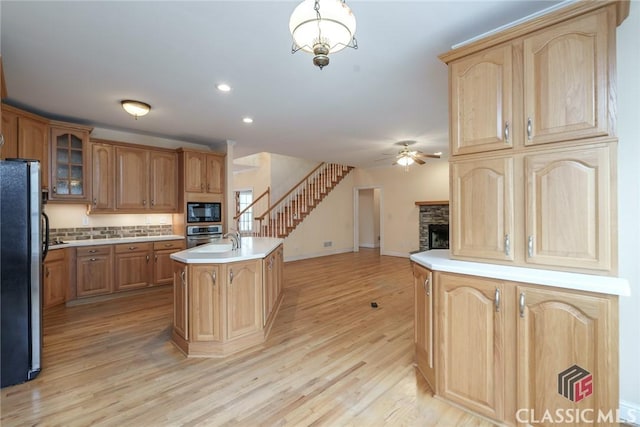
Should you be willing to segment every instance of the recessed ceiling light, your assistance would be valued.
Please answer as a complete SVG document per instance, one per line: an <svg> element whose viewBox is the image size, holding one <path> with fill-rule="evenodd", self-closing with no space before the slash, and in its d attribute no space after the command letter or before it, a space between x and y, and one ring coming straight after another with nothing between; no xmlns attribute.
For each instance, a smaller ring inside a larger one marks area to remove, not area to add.
<svg viewBox="0 0 640 427"><path fill-rule="evenodd" d="M231 88L228 84L222 83L216 86L219 91L225 92L229 92L231 89Z"/></svg>
<svg viewBox="0 0 640 427"><path fill-rule="evenodd" d="M440 156L444 153L440 152L435 152L434 155L436 155Z"/></svg>
<svg viewBox="0 0 640 427"><path fill-rule="evenodd" d="M249 117L244 117L242 120L244 123L249 124L253 123L253 119Z"/></svg>

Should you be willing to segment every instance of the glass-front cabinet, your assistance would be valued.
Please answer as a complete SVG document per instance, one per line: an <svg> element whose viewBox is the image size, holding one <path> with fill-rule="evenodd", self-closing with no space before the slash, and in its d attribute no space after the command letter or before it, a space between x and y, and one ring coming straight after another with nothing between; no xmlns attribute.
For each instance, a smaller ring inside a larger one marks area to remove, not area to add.
<svg viewBox="0 0 640 427"><path fill-rule="evenodd" d="M91 129L75 125L68 125L60 123L52 123L50 144L51 150L51 179L49 195L50 200L82 202L90 200L91 180L88 140Z"/></svg>

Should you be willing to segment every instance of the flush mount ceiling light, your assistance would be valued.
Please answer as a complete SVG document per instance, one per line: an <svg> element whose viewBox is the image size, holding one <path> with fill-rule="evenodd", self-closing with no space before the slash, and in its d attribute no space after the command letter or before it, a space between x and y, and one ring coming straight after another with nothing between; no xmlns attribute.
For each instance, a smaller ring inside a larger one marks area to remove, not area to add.
<svg viewBox="0 0 640 427"><path fill-rule="evenodd" d="M249 124L253 123L253 119L250 117L245 117L242 119L243 123L248 124Z"/></svg>
<svg viewBox="0 0 640 427"><path fill-rule="evenodd" d="M290 18L289 26L293 39L292 53L302 50L314 54L313 63L321 69L329 63L329 54L340 51L346 47L357 49L358 45L354 35L356 30L356 20L351 10L346 4L344 0L304 0L294 10Z"/></svg>
<svg viewBox="0 0 640 427"><path fill-rule="evenodd" d="M122 106L125 111L133 116L137 121L137 118L148 114L151 108L149 104L143 102L132 100L124 100L120 102Z"/></svg>
<svg viewBox="0 0 640 427"><path fill-rule="evenodd" d="M228 84L222 83L216 86L219 91L223 92L227 92L231 91L231 87Z"/></svg>

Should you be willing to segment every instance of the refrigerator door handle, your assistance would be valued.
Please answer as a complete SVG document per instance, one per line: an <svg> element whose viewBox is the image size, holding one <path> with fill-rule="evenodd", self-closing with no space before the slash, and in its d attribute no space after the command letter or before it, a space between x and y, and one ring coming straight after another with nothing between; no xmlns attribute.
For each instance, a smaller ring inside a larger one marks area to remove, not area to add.
<svg viewBox="0 0 640 427"><path fill-rule="evenodd" d="M44 220L44 227L45 225L44 234L42 256L43 261L45 260L48 253L49 240L50 228L49 223L49 219L46 213L42 212L42 216Z"/></svg>

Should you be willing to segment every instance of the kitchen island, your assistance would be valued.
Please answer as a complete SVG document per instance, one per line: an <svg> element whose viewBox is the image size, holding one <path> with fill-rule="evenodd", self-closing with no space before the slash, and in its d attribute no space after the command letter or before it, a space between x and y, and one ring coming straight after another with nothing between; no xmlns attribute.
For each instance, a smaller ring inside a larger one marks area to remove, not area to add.
<svg viewBox="0 0 640 427"><path fill-rule="evenodd" d="M222 357L262 343L268 335L282 300L283 240L271 238L243 237L240 241L240 248L234 249L231 242L223 240L172 254L174 297L172 341L188 357Z"/></svg>

